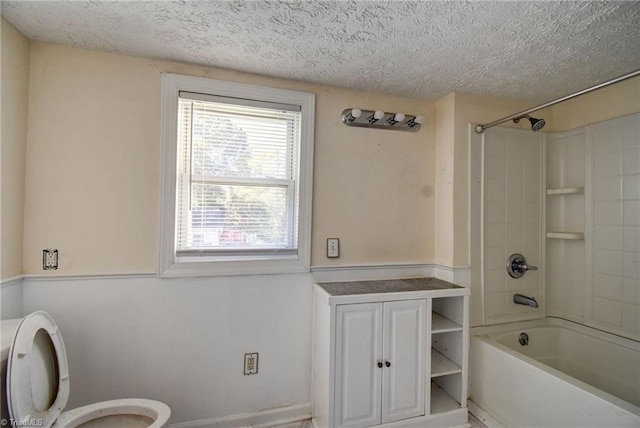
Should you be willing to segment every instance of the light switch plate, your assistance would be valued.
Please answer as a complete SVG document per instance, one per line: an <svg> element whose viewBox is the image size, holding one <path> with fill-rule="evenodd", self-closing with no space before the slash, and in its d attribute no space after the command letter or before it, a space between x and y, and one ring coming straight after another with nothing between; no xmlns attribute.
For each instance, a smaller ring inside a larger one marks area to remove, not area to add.
<svg viewBox="0 0 640 428"><path fill-rule="evenodd" d="M327 257L330 258L338 258L339 256L339 239L337 238L328 238L327 241Z"/></svg>

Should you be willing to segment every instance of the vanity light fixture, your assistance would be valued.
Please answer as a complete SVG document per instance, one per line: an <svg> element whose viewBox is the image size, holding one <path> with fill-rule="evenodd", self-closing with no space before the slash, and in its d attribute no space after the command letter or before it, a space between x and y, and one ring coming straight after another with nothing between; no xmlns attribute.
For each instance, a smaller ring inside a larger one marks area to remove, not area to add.
<svg viewBox="0 0 640 428"><path fill-rule="evenodd" d="M349 123L351 123L361 116L362 112L359 108L354 108L352 109L351 109L343 120L345 120Z"/></svg>
<svg viewBox="0 0 640 428"><path fill-rule="evenodd" d="M412 132L417 132L425 121L425 116L421 115L416 116L405 114L401 112L393 113L380 110L363 110L357 108L348 108L342 111L341 115L341 119L344 124L348 126L372 128L379 129L398 130Z"/></svg>

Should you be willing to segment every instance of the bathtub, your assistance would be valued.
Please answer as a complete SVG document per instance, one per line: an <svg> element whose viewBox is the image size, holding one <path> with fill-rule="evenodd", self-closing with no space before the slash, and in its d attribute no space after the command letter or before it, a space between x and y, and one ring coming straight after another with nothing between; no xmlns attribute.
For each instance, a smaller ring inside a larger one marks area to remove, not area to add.
<svg viewBox="0 0 640 428"><path fill-rule="evenodd" d="M640 343L557 318L482 327L472 329L470 356L470 409L490 425L520 427L640 427ZM528 334L528 343L525 347L518 341L522 332Z"/></svg>

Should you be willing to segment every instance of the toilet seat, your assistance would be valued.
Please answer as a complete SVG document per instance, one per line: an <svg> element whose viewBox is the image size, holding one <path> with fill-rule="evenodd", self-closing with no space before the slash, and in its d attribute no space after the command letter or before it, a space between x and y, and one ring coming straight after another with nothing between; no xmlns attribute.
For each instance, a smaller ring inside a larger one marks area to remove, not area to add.
<svg viewBox="0 0 640 428"><path fill-rule="evenodd" d="M69 399L69 376L67 355L62 337L56 324L52 317L44 311L37 311L19 320L1 321L3 334L13 332L12 341L3 341L2 354L6 356L6 391L5 398L12 423L16 426L37 426L47 428L75 428L88 424L93 427L107 427L120 426L152 428L166 428L172 411L165 403L152 400L135 398L111 400L87 405L62 412Z"/></svg>
<svg viewBox="0 0 640 428"><path fill-rule="evenodd" d="M7 362L7 402L11 416L18 425L22 422L33 425L36 420L38 425L47 428L55 422L68 402L69 394L69 384L68 361L63 341L56 324L49 314L43 311L38 311L24 317L18 327L11 345ZM47 391L54 396L43 396L41 391ZM54 369L52 374L49 369ZM46 336L42 335L43 330Z"/></svg>

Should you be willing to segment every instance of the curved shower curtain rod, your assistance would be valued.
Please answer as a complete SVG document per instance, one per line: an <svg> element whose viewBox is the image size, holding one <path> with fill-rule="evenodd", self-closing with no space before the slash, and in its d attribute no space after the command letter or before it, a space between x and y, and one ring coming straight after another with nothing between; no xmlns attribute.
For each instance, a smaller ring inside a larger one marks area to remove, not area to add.
<svg viewBox="0 0 640 428"><path fill-rule="evenodd" d="M487 129L513 119L518 119L533 112L570 99L590 92L633 77L640 75L640 69L621 76L574 93L537 106L508 116L487 124L481 125L476 125L475 130L479 135Z"/></svg>

